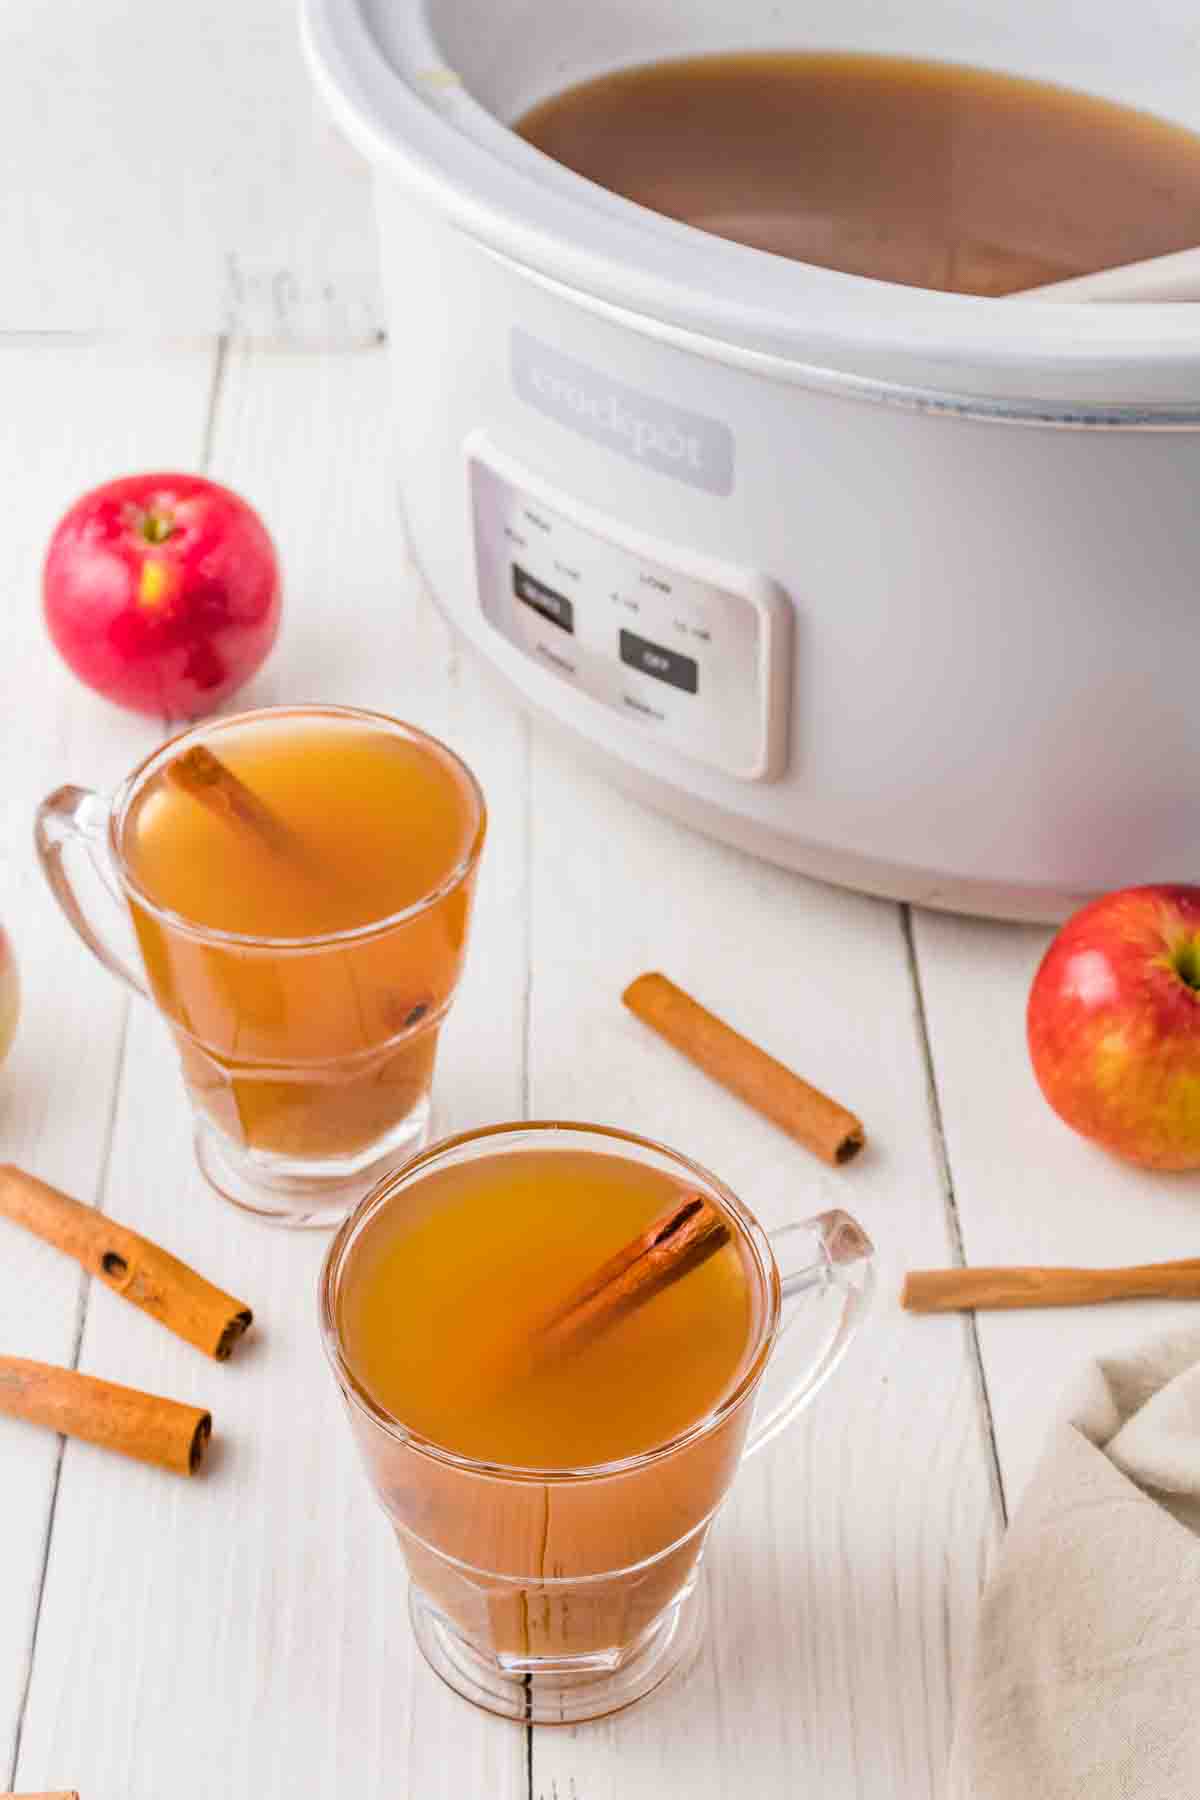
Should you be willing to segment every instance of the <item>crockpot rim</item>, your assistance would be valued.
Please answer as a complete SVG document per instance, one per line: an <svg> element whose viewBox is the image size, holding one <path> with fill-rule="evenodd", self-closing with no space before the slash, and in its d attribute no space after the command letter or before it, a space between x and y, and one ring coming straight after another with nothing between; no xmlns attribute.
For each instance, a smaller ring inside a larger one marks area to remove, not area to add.
<svg viewBox="0 0 1200 1800"><path fill-rule="evenodd" d="M912 410L1071 428L1196 429L1200 424L1200 332L1188 303L1131 306L1003 301L912 288L797 263L715 237L609 193L558 164L518 137L474 99L441 58L422 3L403 15L407 59L394 62L372 31L363 0L302 0L302 41L311 72L334 116L355 145L483 249L583 304L722 360L751 361L768 374Z"/></svg>

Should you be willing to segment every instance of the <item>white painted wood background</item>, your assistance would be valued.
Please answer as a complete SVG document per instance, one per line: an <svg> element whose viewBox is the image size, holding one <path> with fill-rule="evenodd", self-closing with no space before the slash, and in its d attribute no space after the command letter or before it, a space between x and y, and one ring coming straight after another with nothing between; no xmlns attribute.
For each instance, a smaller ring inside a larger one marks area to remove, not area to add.
<svg viewBox="0 0 1200 1800"><path fill-rule="evenodd" d="M369 341L383 325L366 170L321 112L303 65L296 28L297 0L196 0L185 8L150 0L0 0L0 331L212 332L230 330L301 343Z"/></svg>
<svg viewBox="0 0 1200 1800"><path fill-rule="evenodd" d="M0 1158L15 1160L164 1241L254 1304L262 1327L233 1362L218 1369L16 1230L0 1225L0 1351L38 1356L212 1406L219 1440L208 1472L190 1484L0 1419L0 1788L79 1787L84 1800L328 1800L442 1800L935 1799L982 1579L1064 1384L1080 1361L1184 1315L1166 1305L912 1321L895 1302L903 1269L952 1260L1114 1262L1193 1254L1199 1181L1152 1181L1112 1164L1064 1132L1038 1099L1024 1058L1023 998L1046 933L927 915L829 889L734 855L620 798L532 727L457 648L407 570L386 456L389 410L363 176L315 119L292 42L291 4L245 0L234 8L192 8L186 38L163 39L151 0L63 0L0 10L0 331L120 330L122 340L0 338L0 912L15 938L26 992L18 1046L0 1074ZM384 707L434 729L464 752L486 787L492 819L468 975L441 1052L437 1106L443 1130L529 1113L614 1121L674 1141L724 1175L770 1225L839 1202L856 1212L880 1246L882 1299L857 1351L801 1424L745 1469L709 1554L712 1636L690 1678L614 1721L533 1734L475 1712L442 1688L412 1650L399 1557L361 1479L316 1340L313 1287L323 1240L274 1233L224 1208L195 1175L174 1061L158 1024L91 963L43 893L29 846L35 800L64 779L112 784L158 734L81 689L56 660L39 623L38 564L53 519L84 485L152 464L207 468L260 506L283 551L287 583L284 636L240 704L315 697ZM617 996L632 973L657 965L865 1114L873 1147L845 1172L828 1172L679 1062L624 1013Z"/></svg>

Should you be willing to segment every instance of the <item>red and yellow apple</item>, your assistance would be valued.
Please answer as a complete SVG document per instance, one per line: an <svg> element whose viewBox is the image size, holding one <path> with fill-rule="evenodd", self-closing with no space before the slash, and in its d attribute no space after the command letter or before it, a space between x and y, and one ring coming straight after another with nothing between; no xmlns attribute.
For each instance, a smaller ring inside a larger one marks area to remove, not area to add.
<svg viewBox="0 0 1200 1800"><path fill-rule="evenodd" d="M273 544L258 514L232 490L197 475L151 473L118 479L82 495L61 519L51 538L43 573L44 612L52 640L81 680L117 703L164 720L191 718L212 710L256 671L274 642L280 618L280 576Z"/></svg>
<svg viewBox="0 0 1200 1800"><path fill-rule="evenodd" d="M0 1064L4 1061L15 1035L19 1011L20 995L16 964L10 940L0 925Z"/></svg>
<svg viewBox="0 0 1200 1800"><path fill-rule="evenodd" d="M1200 886L1160 885L1126 889L1093 901L1074 915L1053 940L1035 976L1028 1003L1028 1042L1035 1075L1048 1102L1066 1123L1117 1156L1150 1169L1175 1170L1200 1169Z"/></svg>

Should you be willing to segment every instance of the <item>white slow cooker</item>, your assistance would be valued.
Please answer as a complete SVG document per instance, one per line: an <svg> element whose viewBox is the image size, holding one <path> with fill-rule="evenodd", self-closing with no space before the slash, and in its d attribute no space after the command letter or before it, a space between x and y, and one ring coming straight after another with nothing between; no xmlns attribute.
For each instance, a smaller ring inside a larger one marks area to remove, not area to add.
<svg viewBox="0 0 1200 1800"><path fill-rule="evenodd" d="M748 850L824 878L930 905L1049 920L1092 890L1197 874L1200 861L1197 573L1200 568L1200 310L1186 305L1072 305L948 296L820 270L717 239L614 196L556 164L506 129L530 105L580 79L650 59L734 48L833 48L938 57L1064 83L1200 127L1200 37L1184 0L1038 0L805 0L304 0L304 31L312 71L338 122L373 162L398 403L397 468L412 547L432 589L461 632L514 688L642 799Z"/></svg>

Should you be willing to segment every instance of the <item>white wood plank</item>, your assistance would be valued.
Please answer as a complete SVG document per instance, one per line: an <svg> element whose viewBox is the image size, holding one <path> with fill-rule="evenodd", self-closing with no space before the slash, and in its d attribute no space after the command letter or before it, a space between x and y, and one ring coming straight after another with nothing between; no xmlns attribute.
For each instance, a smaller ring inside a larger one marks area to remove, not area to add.
<svg viewBox="0 0 1200 1800"><path fill-rule="evenodd" d="M1025 1263L1107 1265L1195 1256L1200 1238L1200 1176L1156 1176L1115 1161L1068 1130L1047 1107L1033 1077L1025 1044L1025 1008L1029 985L1051 932L1042 928L1007 926L931 914L916 916L915 936L966 1260L974 1264ZM1188 1303L1140 1302L1086 1308L978 1314L977 1325L1009 1508L1020 1498L1066 1387L1087 1358L1114 1353L1195 1317Z"/></svg>
<svg viewBox="0 0 1200 1800"><path fill-rule="evenodd" d="M139 1006L132 1021L107 1194L112 1213L163 1240L255 1306L262 1328L231 1363L218 1369L132 1311L98 1294L87 1317L83 1366L212 1406L219 1444L211 1470L188 1485L74 1444L67 1447L20 1769L20 1786L76 1782L91 1800L204 1800L223 1792L270 1800L340 1793L370 1800L407 1792L427 1800L524 1794L524 1734L463 1705L426 1670L410 1640L400 1555L367 1490L317 1338L314 1288L324 1237L281 1233L236 1213L206 1191L192 1166L185 1109L172 1056L158 1022ZM453 655L443 626L429 614L406 575L388 459L386 379L381 352L316 358L235 353L225 373L213 470L259 504L283 551L287 583L283 637L265 672L237 703L318 697L392 709L442 733L464 752L483 780L493 815L467 983L444 1045L437 1087L444 1130L520 1111L525 912L524 727Z"/></svg>
<svg viewBox="0 0 1200 1800"><path fill-rule="evenodd" d="M367 170L325 119L301 60L294 0L259 0L165 11L152 0L59 0L0 9L0 116L13 157L0 210L0 330L113 330L185 333L232 329L270 336L354 341L372 335L381 324Z"/></svg>
<svg viewBox="0 0 1200 1800"><path fill-rule="evenodd" d="M4 495L4 524L0 539L0 915L15 940L25 995L15 1050L0 1072L0 1160L14 1160L88 1200L102 1189L125 997L77 944L42 883L32 852L32 817L37 800L66 779L107 787L153 742L153 727L109 706L74 680L49 644L40 615L40 563L49 533L59 513L88 485L140 466L193 466L201 453L213 352L172 353L151 364L128 347L0 347L0 490ZM24 1689L58 1453L57 1438L0 1418L0 1786L6 1785ZM77 1267L9 1225L0 1226L0 1351L69 1363L74 1351L82 1288Z"/></svg>
<svg viewBox="0 0 1200 1800"><path fill-rule="evenodd" d="M966 1334L959 1320L936 1321L918 1334L896 1306L899 1271L913 1259L945 1260L948 1241L904 940L896 907L834 891L740 857L632 804L537 738L531 799L533 862L530 1080L533 1112L619 1123L682 1147L727 1179L770 1226L844 1203L875 1237L882 1267L880 1306L842 1372L799 1425L744 1470L708 1553L711 1639L691 1677L606 1723L535 1733L533 1793L543 1800L805 1794L904 1800L939 1794L953 1696L997 1519ZM845 1171L831 1172L702 1077L623 1011L618 996L632 974L660 966L714 1009L865 1115L872 1148Z"/></svg>

